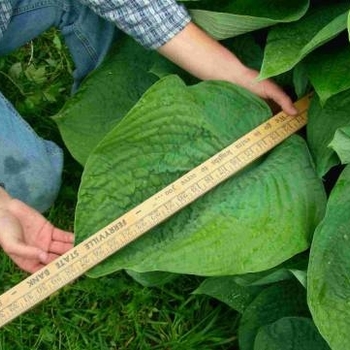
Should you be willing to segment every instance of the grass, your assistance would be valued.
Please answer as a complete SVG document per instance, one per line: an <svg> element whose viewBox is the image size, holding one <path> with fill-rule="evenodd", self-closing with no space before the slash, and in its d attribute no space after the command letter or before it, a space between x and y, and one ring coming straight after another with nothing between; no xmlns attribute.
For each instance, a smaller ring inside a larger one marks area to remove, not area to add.
<svg viewBox="0 0 350 350"><path fill-rule="evenodd" d="M114 350L125 349L146 350L151 349L176 350L237 349L237 330L238 314L225 305L207 296L190 294L200 283L201 278L192 276L181 276L159 288L144 287L136 282L123 271L97 279L90 279L83 276L42 302L30 311L17 318L0 330L0 350ZM34 41L6 57L0 58L0 89L41 136L55 141L64 149L64 145L54 122L48 117L59 110L70 94L72 63L57 31L50 30ZM75 204L82 168L70 156L65 148L66 158L62 186L58 199L52 208L45 214L51 222L62 228L73 230ZM25 278L26 274L18 269L4 254L0 252L0 267L1 291L5 291Z"/></svg>

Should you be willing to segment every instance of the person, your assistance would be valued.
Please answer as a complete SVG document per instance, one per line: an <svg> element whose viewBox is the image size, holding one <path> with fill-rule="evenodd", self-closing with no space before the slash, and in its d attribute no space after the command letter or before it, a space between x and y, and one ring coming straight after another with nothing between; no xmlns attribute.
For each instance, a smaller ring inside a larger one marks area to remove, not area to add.
<svg viewBox="0 0 350 350"><path fill-rule="evenodd" d="M69 50L75 65L73 91L77 90L82 79L102 62L111 45L122 31L131 36L147 49L155 50L194 76L202 80L212 79L225 80L244 87L262 98L274 101L288 114L292 115L298 113L288 95L276 84L270 80L255 82L258 72L244 65L236 56L194 24L186 8L174 0L2 0L0 4L0 55L5 55L36 37L53 25L59 29ZM71 248L74 243L74 234L55 227L42 215L52 204L59 190L63 163L62 151L53 142L40 138L17 112L5 97L0 92L0 244L4 250L20 268L30 273L35 272Z"/></svg>

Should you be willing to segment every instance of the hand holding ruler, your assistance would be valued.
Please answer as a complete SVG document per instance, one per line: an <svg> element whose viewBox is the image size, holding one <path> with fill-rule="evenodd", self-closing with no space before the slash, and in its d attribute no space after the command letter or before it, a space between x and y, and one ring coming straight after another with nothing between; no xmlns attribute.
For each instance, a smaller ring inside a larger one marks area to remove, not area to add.
<svg viewBox="0 0 350 350"><path fill-rule="evenodd" d="M295 105L299 112L297 116L289 116L282 112L277 114L181 177L125 214L97 232L73 248L57 259L30 276L0 296L0 328L4 325L31 308L105 259L139 237L231 176L236 173L307 124L307 115L311 94L297 101Z"/></svg>

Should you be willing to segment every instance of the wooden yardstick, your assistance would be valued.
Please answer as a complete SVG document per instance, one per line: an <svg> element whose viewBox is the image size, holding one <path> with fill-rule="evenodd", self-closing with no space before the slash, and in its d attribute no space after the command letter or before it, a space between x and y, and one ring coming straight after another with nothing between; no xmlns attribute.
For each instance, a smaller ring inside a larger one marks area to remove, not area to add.
<svg viewBox="0 0 350 350"><path fill-rule="evenodd" d="M229 177L236 173L307 124L307 115L311 94L294 103L300 113L296 116L289 116L282 112L277 114L181 177L85 240L54 261L30 276L0 296L0 328L81 275L111 255L201 196Z"/></svg>

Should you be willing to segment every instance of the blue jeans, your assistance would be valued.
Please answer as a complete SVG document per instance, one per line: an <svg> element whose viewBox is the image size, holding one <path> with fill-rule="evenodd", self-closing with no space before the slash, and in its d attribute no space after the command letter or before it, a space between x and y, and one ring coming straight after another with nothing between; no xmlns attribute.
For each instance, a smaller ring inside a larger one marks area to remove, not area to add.
<svg viewBox="0 0 350 350"><path fill-rule="evenodd" d="M13 0L14 12L9 26L0 42L0 55L7 54L36 37L52 26L59 28L75 64L73 92L77 89L81 81L88 73L99 65L105 56L114 38L116 30L114 25L100 18L89 9L75 0ZM8 193L42 212L48 209L53 203L60 188L63 163L63 154L60 148L52 142L40 138L0 92L0 183L4 184Z"/></svg>

